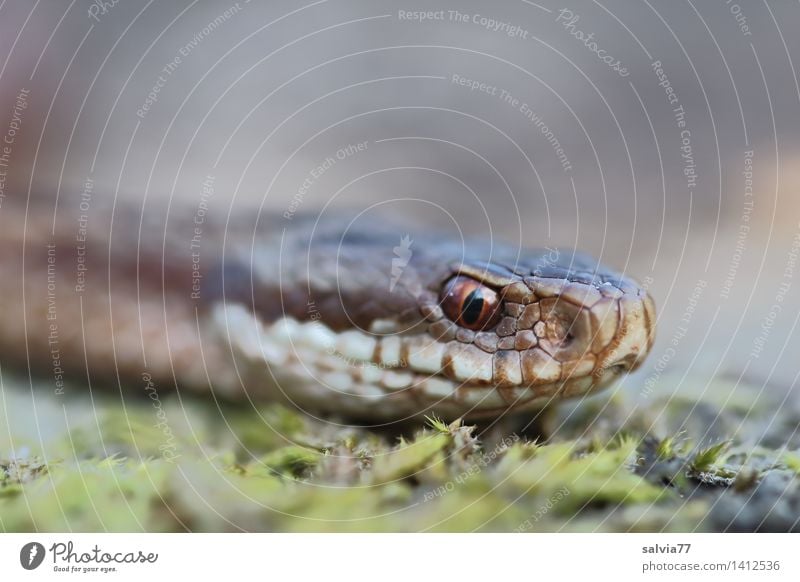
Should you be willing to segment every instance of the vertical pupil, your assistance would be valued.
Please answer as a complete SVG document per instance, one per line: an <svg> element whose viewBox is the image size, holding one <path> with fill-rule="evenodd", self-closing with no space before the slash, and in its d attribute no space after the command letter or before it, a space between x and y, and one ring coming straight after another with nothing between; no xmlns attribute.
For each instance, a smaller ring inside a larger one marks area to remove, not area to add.
<svg viewBox="0 0 800 582"><path fill-rule="evenodd" d="M478 320L483 310L484 301L479 289L475 289L467 296L462 306L461 313L462 321L470 325L475 324Z"/></svg>

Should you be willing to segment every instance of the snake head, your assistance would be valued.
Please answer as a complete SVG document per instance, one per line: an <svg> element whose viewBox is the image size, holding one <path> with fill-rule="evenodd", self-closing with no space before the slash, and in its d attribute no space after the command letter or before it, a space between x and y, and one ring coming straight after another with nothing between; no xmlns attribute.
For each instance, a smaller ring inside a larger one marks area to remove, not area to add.
<svg viewBox="0 0 800 582"><path fill-rule="evenodd" d="M475 391L476 408L472 414L494 414L504 407L535 408L555 400L582 396L607 386L620 375L639 366L651 349L654 339L655 310L652 298L634 282L597 265L591 258L570 253L566 264L562 264L560 251L549 249L545 251L528 251L528 258L536 256L537 265L531 268L516 265L513 269L499 264L473 261L451 264L452 276L443 285L437 302L422 303L422 312L429 323L428 334L447 348L441 351L441 372L452 382L460 384L464 392ZM414 369L417 356L412 348L407 353L410 367ZM480 407L485 403L494 403L496 408ZM421 345L416 353L432 350Z"/></svg>
<svg viewBox="0 0 800 582"><path fill-rule="evenodd" d="M299 237L284 250L282 263L254 270L254 284L271 289L270 301L237 310L225 309L225 318L238 317L237 329L244 330L255 321L258 329L234 336L234 347L258 364L256 378L272 377L281 395L307 410L332 412L352 417L387 420L434 413L445 418L496 416L510 410L536 410L550 403L595 392L641 364L654 341L655 310L652 299L641 286L584 255L552 249L526 250L511 246L447 242L423 236L400 235L374 228Z"/></svg>

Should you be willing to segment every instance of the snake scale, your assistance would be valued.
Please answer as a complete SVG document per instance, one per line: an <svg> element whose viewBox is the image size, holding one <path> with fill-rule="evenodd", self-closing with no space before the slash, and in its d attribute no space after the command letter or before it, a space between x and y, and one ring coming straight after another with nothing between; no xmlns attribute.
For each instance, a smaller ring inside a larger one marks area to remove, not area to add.
<svg viewBox="0 0 800 582"><path fill-rule="evenodd" d="M353 221L336 214L286 217L255 212L233 213L199 219L195 210L154 212L110 203L81 205L63 200L57 210L52 200L2 208L0 215L0 258L4 272L0 284L0 345L3 368L26 369L51 381L56 394L110 385L127 394L149 378L161 390L201 391L225 399L282 400L312 413L384 421L435 414L447 419L497 416L508 410L536 410L550 402L593 393L640 364L653 345L655 326L654 302L640 285L589 257L572 251L522 249L494 241L453 240L421 228L419 233L384 219Z"/></svg>

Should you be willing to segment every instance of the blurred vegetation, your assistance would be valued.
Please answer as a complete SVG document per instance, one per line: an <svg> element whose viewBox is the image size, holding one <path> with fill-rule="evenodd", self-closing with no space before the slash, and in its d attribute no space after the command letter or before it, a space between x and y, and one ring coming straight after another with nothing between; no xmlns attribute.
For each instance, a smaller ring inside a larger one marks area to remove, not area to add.
<svg viewBox="0 0 800 582"><path fill-rule="evenodd" d="M520 419L480 428L430 418L424 426L410 427L402 434L372 431L316 420L274 404L258 409L216 404L211 400L173 396L163 398L162 425L150 400L79 394L58 399L42 390L17 389L5 378L1 401L8 430L0 430L0 531L707 531L800 530L800 409L790 403L773 401L761 391L723 380L703 390L702 399L677 394L636 402L618 393L560 406L549 417L550 436L545 440L520 431Z"/></svg>

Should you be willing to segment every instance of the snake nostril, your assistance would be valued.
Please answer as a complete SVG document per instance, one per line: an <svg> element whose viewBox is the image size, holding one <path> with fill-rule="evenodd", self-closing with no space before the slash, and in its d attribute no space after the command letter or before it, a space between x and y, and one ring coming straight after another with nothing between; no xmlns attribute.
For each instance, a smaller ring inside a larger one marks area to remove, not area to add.
<svg viewBox="0 0 800 582"><path fill-rule="evenodd" d="M566 341L569 334L567 330L569 326L562 319L556 316L552 316L545 322L545 338L554 344L559 343L563 343Z"/></svg>
<svg viewBox="0 0 800 582"><path fill-rule="evenodd" d="M591 327L589 316L586 310L562 299L553 298L542 300L542 324L539 328L541 346L558 360L565 361L580 358L588 347Z"/></svg>

